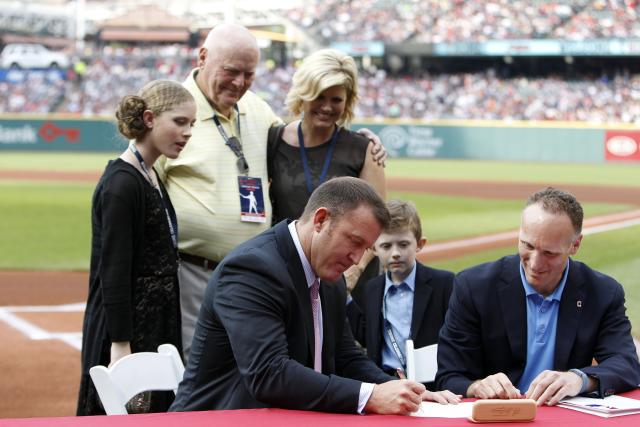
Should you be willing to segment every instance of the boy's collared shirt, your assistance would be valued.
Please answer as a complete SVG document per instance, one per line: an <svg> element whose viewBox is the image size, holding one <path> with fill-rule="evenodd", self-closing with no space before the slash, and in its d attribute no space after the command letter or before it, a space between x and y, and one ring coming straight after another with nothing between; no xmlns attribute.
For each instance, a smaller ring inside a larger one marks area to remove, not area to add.
<svg viewBox="0 0 640 427"><path fill-rule="evenodd" d="M383 296L382 313L384 321L384 345L382 351L382 366L384 370L394 370L398 368L405 369L393 346L391 338L387 332L387 328L390 327L399 350L406 362L405 341L411 337L411 326L415 289L416 265L415 260L413 267L410 273L401 284L395 285L390 276L390 272L385 273L385 286Z"/></svg>

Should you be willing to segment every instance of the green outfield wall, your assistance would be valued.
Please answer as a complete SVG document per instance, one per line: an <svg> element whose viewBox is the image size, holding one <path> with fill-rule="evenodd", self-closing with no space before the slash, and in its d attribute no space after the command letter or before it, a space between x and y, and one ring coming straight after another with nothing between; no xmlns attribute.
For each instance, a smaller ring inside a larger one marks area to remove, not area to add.
<svg viewBox="0 0 640 427"><path fill-rule="evenodd" d="M21 116L0 116L0 150L66 151L114 152L126 149L127 142L118 132L113 121L105 119L72 119L53 116L49 117Z"/></svg>
<svg viewBox="0 0 640 427"><path fill-rule="evenodd" d="M384 121L360 121L353 123L352 128L366 127L378 134L392 157L467 159L489 159L493 160L592 163L602 163L608 161L623 161L640 162L640 129L628 125L612 126L602 126L576 123L538 122L466 121L444 121L424 122L409 120L388 120ZM113 122L105 119L86 119L51 117L0 116L0 150L119 151L127 144L116 130Z"/></svg>
<svg viewBox="0 0 640 427"><path fill-rule="evenodd" d="M409 157L463 159L483 159L513 161L568 162L585 163L601 163L607 161L640 161L640 129L625 125L617 126L598 126L582 124L547 122L457 121L436 121L428 123L413 121L390 121L382 122L368 121L355 123L353 128L367 127L379 135L390 155L396 157Z"/></svg>

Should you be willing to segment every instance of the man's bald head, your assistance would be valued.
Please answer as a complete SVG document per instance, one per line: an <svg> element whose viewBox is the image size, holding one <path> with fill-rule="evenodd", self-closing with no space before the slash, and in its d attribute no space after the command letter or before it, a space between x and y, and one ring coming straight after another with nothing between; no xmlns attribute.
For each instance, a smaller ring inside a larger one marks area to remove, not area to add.
<svg viewBox="0 0 640 427"><path fill-rule="evenodd" d="M255 52L259 57L259 50L256 38L253 35L247 28L241 25L233 23L222 23L211 29L204 42L202 47L210 51L210 54L217 56L229 52L240 50L247 50Z"/></svg>
<svg viewBox="0 0 640 427"><path fill-rule="evenodd" d="M216 26L209 33L198 53L198 73L196 77L196 82L203 93L215 109L226 116L230 114L233 107L247 91L252 84L259 58L259 49L255 38L248 29L238 24L225 23Z"/></svg>

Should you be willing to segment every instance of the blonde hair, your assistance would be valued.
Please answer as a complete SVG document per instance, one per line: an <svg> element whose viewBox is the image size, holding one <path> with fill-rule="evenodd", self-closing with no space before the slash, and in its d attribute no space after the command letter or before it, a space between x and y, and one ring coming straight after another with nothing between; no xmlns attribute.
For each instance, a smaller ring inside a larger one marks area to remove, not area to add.
<svg viewBox="0 0 640 427"><path fill-rule="evenodd" d="M353 119L355 106L358 99L358 90L357 85L358 71L353 58L337 50L331 49L322 49L308 56L294 74L292 87L287 95L286 104L289 110L295 115L301 114L303 102L309 102L314 100L325 90L334 86L343 86L346 91L345 111L338 121L338 125L347 124Z"/></svg>
<svg viewBox="0 0 640 427"><path fill-rule="evenodd" d="M144 124L143 115L144 111L149 110L156 116L177 106L188 101L194 102L193 96L179 83L167 80L155 80L148 83L139 91L138 95L128 95L122 98L118 106L115 114L117 121L118 130L125 138L139 140L145 136L150 129Z"/></svg>

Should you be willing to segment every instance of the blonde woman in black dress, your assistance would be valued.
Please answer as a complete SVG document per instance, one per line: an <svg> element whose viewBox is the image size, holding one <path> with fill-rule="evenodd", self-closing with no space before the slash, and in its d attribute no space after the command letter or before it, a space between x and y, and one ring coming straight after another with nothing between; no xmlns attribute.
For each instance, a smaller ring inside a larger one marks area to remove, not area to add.
<svg viewBox="0 0 640 427"><path fill-rule="evenodd" d="M153 168L154 163L160 155L175 159L188 142L195 119L196 105L190 93L177 82L158 80L146 85L137 96L127 96L122 99L116 113L118 128L121 134L132 142L118 159L110 161L97 185L92 201L92 248L88 299L83 326L82 369L77 415L105 414L89 374L89 369L96 365L110 365L127 354L144 351L157 351L158 344L173 343L178 350L182 350L178 283L177 224L174 209L164 188ZM157 412L166 411L172 400L172 393L156 392L147 394L143 411Z"/></svg>
<svg viewBox="0 0 640 427"><path fill-rule="evenodd" d="M383 163L375 161L372 149L373 142L362 135L346 128L353 118L358 98L358 73L356 63L352 57L334 49L322 49L308 56L294 74L292 86L287 96L286 103L289 110L301 119L270 129L268 147L269 175L271 179L270 190L274 224L286 218L294 220L300 216L312 191L323 182L333 177L344 176L358 177L370 183L382 198L386 198L386 186ZM369 249L358 264L345 271L347 286L352 290L366 267L370 277L378 276L378 262L371 268L367 268L374 255Z"/></svg>

